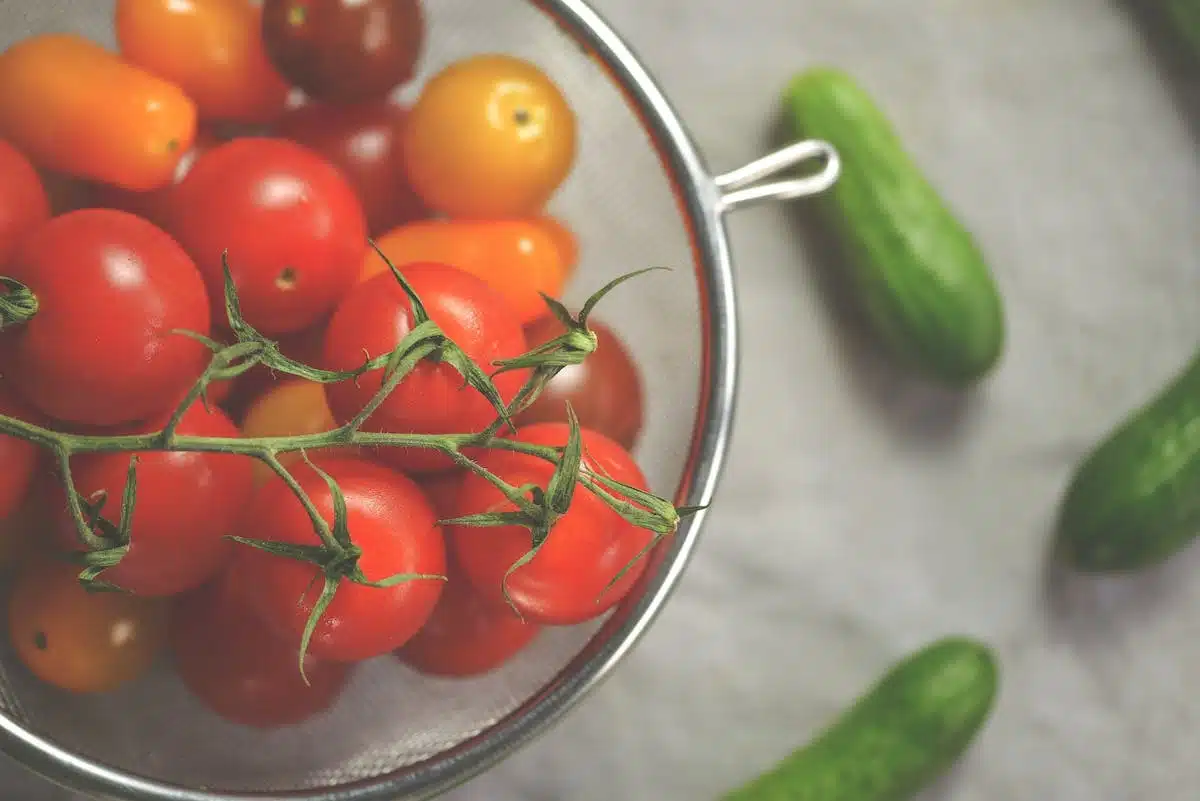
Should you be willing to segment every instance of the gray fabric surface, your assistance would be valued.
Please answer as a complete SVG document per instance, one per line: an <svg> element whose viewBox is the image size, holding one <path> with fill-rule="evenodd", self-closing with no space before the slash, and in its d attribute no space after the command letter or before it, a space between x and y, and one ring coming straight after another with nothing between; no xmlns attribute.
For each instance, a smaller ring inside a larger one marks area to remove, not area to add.
<svg viewBox="0 0 1200 801"><path fill-rule="evenodd" d="M597 0L596 5L641 53L691 128L715 170L743 164L777 143L777 96L791 71L821 61L850 68L884 101L915 154L982 240L1007 299L1011 326L1007 357L995 379L964 404L898 374L834 308L820 276L836 266L799 224L795 208L765 207L738 213L730 222L738 268L745 351L741 403L732 458L701 548L680 590L646 639L610 680L549 735L487 775L451 794L452 801L689 801L716 797L800 744L900 654L946 632L967 632L992 640L1002 655L1002 692L995 716L970 756L932 798L960 801L1190 801L1200 780L1200 708L1189 683L1200 661L1200 550L1137 579L1092 581L1046 579L1045 548L1055 503L1074 461L1122 415L1174 372L1199 341L1200 161L1196 158L1197 86L1168 70L1147 33L1121 6L1107 1L781 0ZM0 779L5 798L54 798L13 769Z"/></svg>

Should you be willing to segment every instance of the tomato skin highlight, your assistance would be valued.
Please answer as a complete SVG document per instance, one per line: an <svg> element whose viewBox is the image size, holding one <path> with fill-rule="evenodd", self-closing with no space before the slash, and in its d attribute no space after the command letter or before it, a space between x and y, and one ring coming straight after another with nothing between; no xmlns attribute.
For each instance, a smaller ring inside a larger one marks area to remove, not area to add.
<svg viewBox="0 0 1200 801"><path fill-rule="evenodd" d="M428 212L412 190L403 171L401 142L408 115L407 109L395 102L353 105L328 105L309 103L290 110L274 127L276 134L310 148L342 170L362 202L369 232L377 236L400 224L426 216Z"/></svg>
<svg viewBox="0 0 1200 801"><path fill-rule="evenodd" d="M209 353L203 345L173 330L185 329L206 335L210 332L207 292L194 263L169 235L142 218L115 210L85 209L53 218L28 236L4 270L7 275L28 285L39 299L39 313L25 324L0 333L0 362L11 385L38 411L64 422L92 426L110 426L151 418L171 408L188 391L208 363Z"/></svg>
<svg viewBox="0 0 1200 801"><path fill-rule="evenodd" d="M369 580L383 580L399 573L445 576L446 558L443 535L429 502L415 482L394 469L362 459L338 456L316 457L312 459L338 483L346 499L350 536L363 553L357 563ZM426 622L443 590L443 578L420 578L383 589L364 586L342 579L335 597L318 624L308 652L322 660L356 662L386 654L402 646ZM245 581L239 592L246 592L250 605L266 625L296 648L324 584L317 567L243 546L232 567ZM242 533L248 538L303 545L320 544L307 514L288 486L276 476L260 488L243 522ZM334 519L332 496L324 480L307 464L294 465L292 473L331 527Z"/></svg>
<svg viewBox="0 0 1200 801"><path fill-rule="evenodd" d="M525 352L525 336L518 319L503 298L480 279L444 264L420 263L398 267L422 301L431 319L486 372L494 360L515 357ZM477 390L466 385L453 366L424 361L405 377L361 428L373 432L441 434L483 431L499 414ZM413 328L410 300L390 271L357 285L346 297L331 320L326 333L323 364L327 369L348 370L362 366L364 350L373 356L392 351ZM356 380L325 385L330 407L340 424L350 421L382 386L382 368L365 373ZM379 448L375 456L414 474L450 470L455 464L446 456L426 448ZM511 402L526 378L527 370L496 375L494 382L505 403Z"/></svg>
<svg viewBox="0 0 1200 801"><path fill-rule="evenodd" d="M357 268L368 245L364 216L360 202L342 172L311 150L280 138L247 137L228 142L202 155L175 190L171 231L196 262L206 282L216 319L225 320L222 255L226 251L245 320L267 336L284 335L301 331L329 315L356 280Z"/></svg>
<svg viewBox="0 0 1200 801"><path fill-rule="evenodd" d="M641 375L625 343L612 328L594 319L589 319L588 326L597 336L597 349L580 364L565 367L546 386L533 404L515 417L518 427L541 422L566 422L568 402L583 427L608 436L627 450L633 450L643 428L644 398ZM532 347L538 345L564 333L563 325L556 317L546 317L527 327L527 338Z"/></svg>
<svg viewBox="0 0 1200 801"><path fill-rule="evenodd" d="M524 324L549 314L542 292L555 299L561 295L567 276L560 249L553 235L536 218L502 220L422 220L394 228L377 241L378 248L396 265L418 262L439 262L467 272L485 281L508 301ZM363 280L388 270L387 265L373 249L365 254L361 272Z"/></svg>
<svg viewBox="0 0 1200 801"><path fill-rule="evenodd" d="M87 694L109 692L142 676L150 669L166 642L168 607L156 599L145 599L120 593L92 593L83 588L77 580L79 568L64 562L45 560L27 568L18 577L10 595L8 607L9 635L20 660L41 680L65 690Z"/></svg>
<svg viewBox="0 0 1200 801"><path fill-rule="evenodd" d="M535 557L510 575L506 585L511 602L526 620L543 625L573 625L595 618L613 607L628 594L645 570L647 559L642 557L610 588L605 588L653 538L653 533L625 521L591 492L579 486L566 513L559 519ZM481 597L497 609L505 607L504 577L510 567L532 547L530 530L517 526L486 528L448 525L447 536L454 556ZM584 461L593 471L639 489L648 490L646 479L631 456L621 446L594 431L582 430ZM553 464L529 455L493 450L475 460L515 487L532 482L545 488L553 470ZM453 512L456 517L515 508L491 483L473 473L464 478ZM569 428L563 423L544 423L523 427L513 439L534 444L561 447L567 444Z"/></svg>
<svg viewBox="0 0 1200 801"><path fill-rule="evenodd" d="M425 25L421 2L417 0L265 0L263 5L262 34L268 54L279 70L308 96L325 102L350 104L386 98L394 89L411 80L424 45Z"/></svg>
<svg viewBox="0 0 1200 801"><path fill-rule="evenodd" d="M190 692L214 713L227 721L260 729L270 729L299 724L327 710L337 700L352 673L352 665L306 657L303 676L300 671L298 649L278 638L251 613L246 598L239 596L239 580L228 572L199 590L180 597L172 607L170 645L177 673Z"/></svg>
<svg viewBox="0 0 1200 801"><path fill-rule="evenodd" d="M82 37L70 34L44 34L24 39L0 54L0 135L13 143L40 167L133 190L151 190L170 183L180 157L191 147L197 123L196 106L180 88L122 60L118 55Z"/></svg>
<svg viewBox="0 0 1200 801"><path fill-rule="evenodd" d="M50 218L50 201L40 175L28 158L7 141L0 140L0 267L6 264L22 239Z"/></svg>
<svg viewBox="0 0 1200 801"><path fill-rule="evenodd" d="M190 0L184 4L174 0L118 0L115 11L115 29L121 55L126 61L176 84L195 102L200 118L245 123L266 123L284 111L290 88L268 59L261 39L261 11L248 0Z"/></svg>
<svg viewBox="0 0 1200 801"><path fill-rule="evenodd" d="M104 572L103 579L139 596L158 597L175 595L199 587L214 575L232 558L234 545L226 538L235 528L253 493L253 460L248 456L218 453L149 451L138 454L139 462L136 469L137 491L129 549L119 564ZM86 454L74 458L72 472L77 490L87 499L101 491L108 493L102 516L117 525L129 466L129 453ZM206 411L198 402L186 411L177 430L182 435L238 438L239 432L221 410ZM65 508L66 496L60 492L57 505L56 533L65 547L80 548L76 528ZM137 434L161 430L168 417L138 426Z"/></svg>
<svg viewBox="0 0 1200 801"><path fill-rule="evenodd" d="M499 54L483 54L455 61L428 80L412 110L404 144L406 171L415 190L430 208L449 217L481 219L528 216L539 213L569 174L577 154L576 116L561 91L538 66L517 57Z"/></svg>
<svg viewBox="0 0 1200 801"><path fill-rule="evenodd" d="M444 677L470 677L484 674L502 666L532 642L541 630L539 626L521 619L511 609L497 607L481 599L472 585L454 568L452 563L447 584L438 603L429 619L417 634L395 653L401 661L422 673Z"/></svg>

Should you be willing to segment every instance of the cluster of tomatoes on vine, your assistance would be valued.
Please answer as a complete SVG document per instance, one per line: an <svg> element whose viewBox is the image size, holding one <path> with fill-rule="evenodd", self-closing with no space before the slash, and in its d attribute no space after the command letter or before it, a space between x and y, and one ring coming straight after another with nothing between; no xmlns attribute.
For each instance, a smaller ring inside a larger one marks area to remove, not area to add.
<svg viewBox="0 0 1200 801"><path fill-rule="evenodd" d="M0 437L0 529L16 575L9 603L9 634L23 662L37 677L74 692L108 692L146 673L164 651L194 695L228 720L265 727L300 722L333 704L360 661L392 655L429 674L467 676L498 668L527 646L542 627L578 624L603 614L630 592L647 564L638 558L658 535L594 491L600 481L649 492L632 452L642 427L641 377L625 345L609 327L592 320L596 353L558 373L504 435L520 448L465 447L476 470L437 448L387 446L369 436L470 434L490 429L498 410L442 352L415 364L358 429L370 443L252 455L220 442L281 442L336 431L374 402L388 374L384 366L358 374L367 358L393 353L420 324L421 309L459 353L486 372L564 334L574 319L556 304L582 255L573 232L546 209L577 159L576 119L562 90L536 64L499 53L462 58L432 73L409 108L394 100L397 90L414 81L431 28L417 0L117 1L113 23L118 47L112 51L73 34L39 33L0 53L0 269L10 293L0 298L0 414L30 425ZM546 488L559 473L554 461L532 454L569 445L568 400L577 417L590 489L577 488L534 553L526 525L442 525L440 521L521 512L500 487ZM322 601L322 581L334 568L238 544L238 537L305 554L321 545L313 514L335 535L349 531L355 582L337 572L336 593ZM489 385L509 405L531 376L530 367L497 371ZM198 447L135 449L128 442L167 428ZM211 373L213 351L242 343L257 357ZM78 582L81 563L122 592L92 593ZM174 415L205 375L205 396ZM227 309L226 279L235 287L237 317ZM15 311L16 288L27 289L30 303ZM356 374L353 380L314 380L308 375ZM259 358L256 343L268 343L277 357ZM274 370L282 359L314 370ZM91 541L116 536L99 557Z"/></svg>

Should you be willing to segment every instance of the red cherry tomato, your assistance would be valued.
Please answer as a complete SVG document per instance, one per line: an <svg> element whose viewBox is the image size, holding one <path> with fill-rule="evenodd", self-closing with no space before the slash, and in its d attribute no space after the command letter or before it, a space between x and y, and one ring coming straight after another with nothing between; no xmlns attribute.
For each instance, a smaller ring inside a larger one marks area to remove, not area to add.
<svg viewBox="0 0 1200 801"><path fill-rule="evenodd" d="M114 26L123 59L179 86L195 102L200 118L245 123L265 123L275 118L284 110L290 89L268 59L261 39L261 11L252 0L117 0Z"/></svg>
<svg viewBox="0 0 1200 801"><path fill-rule="evenodd" d="M431 502L439 519L448 519L457 496L460 484L466 473L465 469L458 469L447 472L430 474L419 477L418 482L424 492Z"/></svg>
<svg viewBox="0 0 1200 801"><path fill-rule="evenodd" d="M633 450L643 426L643 396L641 376L625 344L611 328L595 320L589 320L589 326L597 337L597 349L581 364L566 367L549 383L531 406L518 415L515 421L522 426L540 422L566 422L568 402L577 416L581 426L606 435L628 450ZM541 345L564 332L563 325L554 317L547 317L527 327L527 338L531 346Z"/></svg>
<svg viewBox="0 0 1200 801"><path fill-rule="evenodd" d="M421 4L418 0L265 0L263 10L262 31L268 54L282 73L310 97L333 103L355 103L386 98L395 88L411 80L424 43L425 27Z"/></svg>
<svg viewBox="0 0 1200 801"><path fill-rule="evenodd" d="M357 564L369 580L382 580L397 574L445 575L445 550L442 533L428 500L413 481L393 469L358 458L332 457L312 459L337 482L346 500L349 535L362 552ZM429 617L442 591L444 580L421 577L382 590L342 580L335 597L319 622L308 651L316 658L337 661L361 661L393 651L409 640ZM248 585L243 589L261 619L295 648L298 644L324 583L319 570L313 565L242 546L234 566ZM276 476L260 488L241 528L245 537L301 545L315 545L319 542L307 513L286 484ZM307 464L294 466L291 471L324 518L332 525L334 518L332 495L325 481Z"/></svg>
<svg viewBox="0 0 1200 801"><path fill-rule="evenodd" d="M559 519L534 559L513 572L506 582L512 604L529 621L546 625L569 625L589 620L607 611L626 596L645 569L645 558L640 559L610 588L604 589L654 537L652 532L628 523L587 489L578 488L567 513ZM452 525L447 532L455 556L480 595L498 609L505 603L503 592L505 573L531 548L530 530L517 526L488 528ZM593 471L640 489L648 489L644 476L629 453L607 437L583 430L584 463ZM554 468L549 462L522 454L492 450L475 460L515 487L533 482L545 488ZM464 478L454 510L455 517L516 508L489 482L473 473ZM522 428L515 440L549 446L564 446L568 439L568 426L557 423L545 423Z"/></svg>
<svg viewBox="0 0 1200 801"><path fill-rule="evenodd" d="M50 202L39 173L28 159L10 143L0 139L0 265L6 264L19 242L28 234L47 220L50 215Z"/></svg>
<svg viewBox="0 0 1200 801"><path fill-rule="evenodd" d="M184 395L208 363L209 351L193 339L173 331L183 328L206 335L210 329L209 303L204 283L194 263L172 238L149 222L128 213L101 209L86 209L53 218L26 238L4 273L30 286L40 301L39 311L31 321L0 334L6 376L30 404L49 416L74 424L106 426L151 418L167 410Z"/></svg>
<svg viewBox="0 0 1200 801"><path fill-rule="evenodd" d="M352 187L338 169L307 148L282 139L242 138L224 144L203 155L175 190L171 231L195 260L207 284L217 319L224 320L222 254L226 249L245 320L268 336L298 332L327 316L354 282L368 241L362 209Z"/></svg>
<svg viewBox="0 0 1200 801"><path fill-rule="evenodd" d="M172 610L170 640L175 667L185 686L211 711L230 722L263 729L299 724L327 710L338 699L352 671L351 664L323 661L307 656L301 674L297 648L277 637L251 612L247 599L238 595L239 586L248 586L228 573L202 588L179 599Z"/></svg>
<svg viewBox="0 0 1200 801"><path fill-rule="evenodd" d="M6 435L0 435L0 519L8 519L18 510L33 484L39 457L39 448L29 441ZM38 416L8 390L7 386L0 384L0 414L28 422L38 422Z"/></svg>
<svg viewBox="0 0 1200 801"><path fill-rule="evenodd" d="M91 189L90 205L124 211L140 216L167 230L171 227L170 209L174 188L186 176L200 156L219 145L222 141L208 128L202 128L197 130L192 148L178 162L173 181L164 187L148 191L136 191L105 184L94 184Z"/></svg>
<svg viewBox="0 0 1200 801"><path fill-rule="evenodd" d="M487 373L494 360L515 357L525 352L525 337L517 317L501 296L480 279L462 271L435 263L406 264L401 271L423 302L431 319ZM366 431L401 433L463 433L481 431L496 419L498 413L478 391L465 385L461 376L451 365L423 362L406 377L362 427ZM410 300L390 271L358 284L343 302L329 324L324 349L324 367L347 371L362 365L364 351L374 356L392 351L413 327ZM350 381L325 385L332 412L342 424L352 419L382 386L382 368ZM450 459L431 450L388 448L379 450L379 456L411 472L434 472L452 467ZM527 376L523 370L498 375L494 382L506 404L512 401Z"/></svg>
<svg viewBox="0 0 1200 801"><path fill-rule="evenodd" d="M408 185L404 172L400 142L407 117L407 109L391 102L349 106L309 104L291 109L275 126L276 134L314 150L342 170L356 191L364 209L370 234L378 235L397 225L426 216L426 210Z"/></svg>
<svg viewBox="0 0 1200 801"><path fill-rule="evenodd" d="M129 550L119 564L106 571L102 578L137 595L151 597L170 596L198 587L218 572L233 554L233 544L225 537L234 532L237 522L253 493L253 460L246 456L214 453L153 451L138 454L136 473L137 492ZM115 524L120 521L121 499L126 487L129 453L77 456L71 468L76 488L86 499L102 491L108 493L102 516ZM239 431L220 410L207 411L199 404L190 407L178 427L179 434L218 437L239 437ZM64 545L79 547L76 529L61 498L56 522L58 534ZM139 426L141 432L159 431L166 422L166 418Z"/></svg>
<svg viewBox="0 0 1200 801"><path fill-rule="evenodd" d="M469 677L485 673L500 667L531 643L540 631L539 626L521 619L508 608L497 607L481 599L473 586L452 567L449 573L447 584L433 613L422 629L396 654L406 664L423 673L448 677Z"/></svg>

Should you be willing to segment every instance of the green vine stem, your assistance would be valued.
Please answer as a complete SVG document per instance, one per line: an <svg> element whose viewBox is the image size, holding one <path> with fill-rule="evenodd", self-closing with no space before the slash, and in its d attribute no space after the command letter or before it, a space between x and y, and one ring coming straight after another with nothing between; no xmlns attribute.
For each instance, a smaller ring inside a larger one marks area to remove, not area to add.
<svg viewBox="0 0 1200 801"><path fill-rule="evenodd" d="M0 277L0 283L5 291L0 296L0 331L29 321L36 315L39 309L39 303L37 297L29 287L19 281L6 277Z"/></svg>
<svg viewBox="0 0 1200 801"><path fill-rule="evenodd" d="M581 486L632 524L654 532L652 543L614 578L613 582L696 509L675 508L669 501L594 472L583 464L580 424L568 407L569 441L561 448L536 445L500 436L504 429L516 430L511 419L536 400L543 388L565 367L582 363L597 347L596 335L587 327L588 316L602 298L622 283L648 271L642 270L619 277L593 294L575 317L559 301L543 296L550 310L563 323L564 333L513 359L495 362L490 376L432 321L417 293L385 255L370 242L410 299L414 328L392 351L370 359L353 371L328 371L292 360L244 319L226 256L223 260L226 318L237 341L227 345L190 331L175 332L199 340L212 352L211 362L159 432L115 436L71 434L0 414L0 433L29 441L53 452L83 551L73 557L81 564L80 581L93 590L119 590L101 577L128 552L136 491L137 453L159 451L208 452L245 455L263 461L290 488L307 512L319 544L303 546L230 537L244 546L315 565L325 580L323 589L308 621L299 654L301 671L311 636L343 581L379 588L413 580L445 580L445 576L404 574L370 582L358 567L360 552L347 525L345 500L337 483L309 460L309 453L339 447L402 447L436 450L494 485L516 507L513 511L484 513L441 522L475 526L522 525L530 530L530 549L509 570L506 578L535 556ZM330 431L304 435L252 438L207 437L178 433L179 422L195 402L207 403L207 389L212 382L234 378L259 364L280 373L322 383L353 380L370 371L383 370L381 388L352 420ZM405 434L362 431L364 424L408 374L427 359L453 367L470 387L487 399L496 410L496 420L483 431L446 434ZM101 515L107 497L84 498L75 488L70 459L80 453L131 453L130 465L117 524ZM554 471L546 486L512 486L465 454L467 448L508 450L552 462ZM334 499L334 521L326 520L279 455L299 451L305 463L325 479ZM37 301L28 288L13 279L0 278L8 290L0 299L0 329L25 322L37 311ZM523 368L530 375L511 403L506 405L491 379L497 374Z"/></svg>

